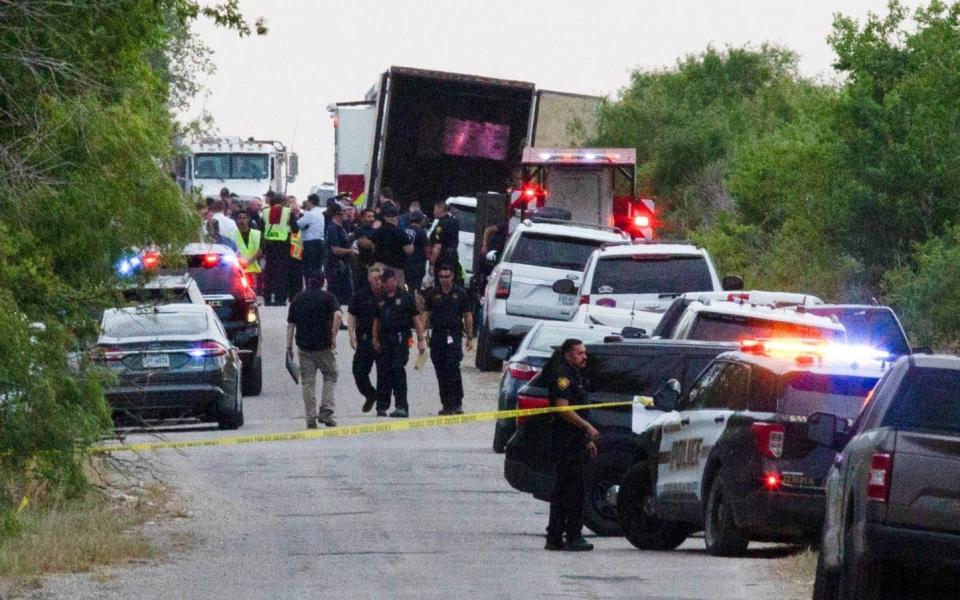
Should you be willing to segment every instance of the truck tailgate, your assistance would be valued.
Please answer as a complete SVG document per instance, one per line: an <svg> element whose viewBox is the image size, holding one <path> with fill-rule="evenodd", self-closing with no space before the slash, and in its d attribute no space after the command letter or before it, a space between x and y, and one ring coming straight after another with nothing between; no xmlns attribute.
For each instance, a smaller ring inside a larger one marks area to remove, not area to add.
<svg viewBox="0 0 960 600"><path fill-rule="evenodd" d="M948 532L960 532L960 437L948 435L903 431L898 431L896 437L887 521L891 524Z"/></svg>

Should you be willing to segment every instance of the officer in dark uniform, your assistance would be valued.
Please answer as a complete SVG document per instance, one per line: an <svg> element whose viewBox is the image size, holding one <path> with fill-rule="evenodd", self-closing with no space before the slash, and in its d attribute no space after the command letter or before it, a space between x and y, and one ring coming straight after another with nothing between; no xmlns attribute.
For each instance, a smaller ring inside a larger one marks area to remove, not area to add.
<svg viewBox="0 0 960 600"><path fill-rule="evenodd" d="M430 347L430 355L436 372L442 406L439 415L462 414L463 387L460 366L463 356L461 346L464 329L467 335L466 349L471 351L473 336L473 320L470 302L466 291L461 287L453 283L454 276L453 268L447 263L439 265L437 276L440 284L427 291L424 299L427 320L432 328Z"/></svg>
<svg viewBox="0 0 960 600"><path fill-rule="evenodd" d="M377 390L370 381L370 371L375 363L377 367L377 381L383 379L383 364L373 346L373 324L377 315L378 307L382 294L382 281L383 269L378 266L371 266L367 271L367 279L350 300L348 308L349 317L348 330L351 347L354 351L352 370L357 388L365 400L361 411L369 412L377 401Z"/></svg>
<svg viewBox="0 0 960 600"><path fill-rule="evenodd" d="M383 377L378 376L377 387L377 416L386 416L392 393L395 403L395 410L388 416L396 418L405 418L409 416L405 367L409 357L409 349L412 345L411 326L416 329L418 339L417 346L420 353L425 352L424 328L413 295L400 287L396 270L387 267L383 274L383 295L378 303L377 316L373 325L373 347L381 356Z"/></svg>
<svg viewBox="0 0 960 600"><path fill-rule="evenodd" d="M463 286L463 281L460 273L458 252L460 225L458 219L451 214L448 206L443 202L439 202L434 205L434 216L439 220L431 233L430 242L432 249L433 263L436 268L445 263L452 265L455 269L454 274L457 285Z"/></svg>
<svg viewBox="0 0 960 600"><path fill-rule="evenodd" d="M584 481L584 468L587 457L595 457L597 450L595 440L600 436L596 429L576 411L556 413L556 425L554 429L554 445L557 461L555 487L551 498L545 550L589 551L594 547L582 537L585 486ZM582 371L588 361L584 344L579 339L567 339L552 357L548 382L548 395L551 406L581 406L587 404Z"/></svg>

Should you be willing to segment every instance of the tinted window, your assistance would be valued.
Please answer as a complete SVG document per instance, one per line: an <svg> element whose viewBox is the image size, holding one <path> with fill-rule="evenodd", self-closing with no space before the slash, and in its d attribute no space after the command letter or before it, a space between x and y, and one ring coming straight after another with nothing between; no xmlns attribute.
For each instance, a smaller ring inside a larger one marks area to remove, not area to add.
<svg viewBox="0 0 960 600"><path fill-rule="evenodd" d="M586 370L591 392L616 396L653 395L668 379L680 379L682 375L682 361L675 355L647 355L595 354L590 356Z"/></svg>
<svg viewBox="0 0 960 600"><path fill-rule="evenodd" d="M824 412L848 419L857 419L867 396L877 382L878 377L867 377L827 375L804 372L788 374L785 383L783 393L777 404L777 412L792 415L807 416L815 412Z"/></svg>
<svg viewBox="0 0 960 600"><path fill-rule="evenodd" d="M586 263L591 253L602 245L601 241L588 240L540 234L526 234L519 237L508 262L546 267L550 268L583 271Z"/></svg>
<svg viewBox="0 0 960 600"><path fill-rule="evenodd" d="M884 350L895 355L902 355L910 353L909 345L900 326L891 310L885 307L871 308L830 308L810 307L807 312L824 316L835 316L846 329L848 343L866 345Z"/></svg>
<svg viewBox="0 0 960 600"><path fill-rule="evenodd" d="M528 347L531 350L543 352L552 352L554 347L561 345L567 338L576 338L588 344L598 342L602 342L604 337L611 334L604 330L600 330L576 328L568 328L548 327L540 327Z"/></svg>
<svg viewBox="0 0 960 600"><path fill-rule="evenodd" d="M697 400L703 408L741 410L746 409L746 400L748 392L749 377L750 369L743 365L728 363L710 387L703 390Z"/></svg>
<svg viewBox="0 0 960 600"><path fill-rule="evenodd" d="M110 316L105 320L103 334L110 337L121 338L166 335L199 335L207 330L207 319L204 313L160 313L146 312L144 313L123 313Z"/></svg>
<svg viewBox="0 0 960 600"><path fill-rule="evenodd" d="M779 393L779 378L775 374L768 370L760 367L753 367L750 382L750 392L748 402L748 406L749 410L759 412L768 412L772 413L777 412L777 404Z"/></svg>
<svg viewBox="0 0 960 600"><path fill-rule="evenodd" d="M476 208L468 207L457 205L450 205L449 208L452 215L458 219L461 232L474 233L476 228Z"/></svg>
<svg viewBox="0 0 960 600"><path fill-rule="evenodd" d="M209 268L198 266L201 257L195 256L187 257L189 269L188 274L196 281L201 293L232 293L238 290L240 282L239 278L241 271L233 264L222 264Z"/></svg>
<svg viewBox="0 0 960 600"><path fill-rule="evenodd" d="M955 434L960 434L960 370L925 368L913 368L908 374L883 422L883 426Z"/></svg>
<svg viewBox="0 0 960 600"><path fill-rule="evenodd" d="M624 257L598 259L594 273L591 294L679 294L694 291L708 291L714 289L706 260L701 256L628 256Z"/></svg>
<svg viewBox="0 0 960 600"><path fill-rule="evenodd" d="M842 341L844 332L791 323L736 315L729 315L706 312L700 312L689 334L690 339L710 341L738 341L751 338L791 337L808 338L818 338Z"/></svg>

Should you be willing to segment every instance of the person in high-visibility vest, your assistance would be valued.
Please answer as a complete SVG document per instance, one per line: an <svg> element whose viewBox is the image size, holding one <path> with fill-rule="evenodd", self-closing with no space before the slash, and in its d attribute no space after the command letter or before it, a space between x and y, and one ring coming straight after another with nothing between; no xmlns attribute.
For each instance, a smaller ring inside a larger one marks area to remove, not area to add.
<svg viewBox="0 0 960 600"><path fill-rule="evenodd" d="M304 252L304 248L301 231L290 235L290 260L288 266L288 298L292 299L298 294L303 291L304 273L303 256Z"/></svg>
<svg viewBox="0 0 960 600"><path fill-rule="evenodd" d="M249 214L245 211L237 212L236 221L238 230L234 235L233 239L240 257L242 266L250 282L252 289L256 290L257 279L261 271L259 261L263 254L261 246L262 236L261 232L252 228Z"/></svg>
<svg viewBox="0 0 960 600"><path fill-rule="evenodd" d="M264 224L263 239L264 253L266 260L263 274L264 282L264 301L267 306L282 306L286 304L288 285L288 264L290 260L290 249L289 240L291 232L291 209L283 205L283 197L270 190L266 195L269 205L262 213Z"/></svg>

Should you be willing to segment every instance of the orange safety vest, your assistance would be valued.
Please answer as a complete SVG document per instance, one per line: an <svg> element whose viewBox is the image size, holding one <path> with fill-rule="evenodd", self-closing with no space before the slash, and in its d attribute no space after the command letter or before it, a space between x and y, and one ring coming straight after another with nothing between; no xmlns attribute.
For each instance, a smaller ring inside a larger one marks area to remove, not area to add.
<svg viewBox="0 0 960 600"><path fill-rule="evenodd" d="M290 239L290 257L297 260L302 260L303 252L303 242L301 238L301 232L291 234Z"/></svg>

